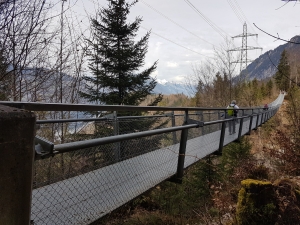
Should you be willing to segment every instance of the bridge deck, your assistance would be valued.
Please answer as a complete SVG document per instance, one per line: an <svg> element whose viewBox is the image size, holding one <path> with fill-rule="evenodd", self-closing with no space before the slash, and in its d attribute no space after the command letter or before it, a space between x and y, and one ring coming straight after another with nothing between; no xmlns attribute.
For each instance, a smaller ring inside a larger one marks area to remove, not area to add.
<svg viewBox="0 0 300 225"><path fill-rule="evenodd" d="M179 143L171 146L147 153L100 169L71 178L43 187L33 190L32 199L32 219L36 225L43 224L53 224L57 225L62 224L88 224L105 215L172 176L176 173L177 167ZM219 146L220 131L216 131L199 137L188 140L187 144L185 162L185 167L187 167L204 157L218 150ZM239 126L237 123L236 128L237 132L233 135L228 135L228 128L226 128L225 135L224 146L236 139L238 134ZM249 131L249 120L244 121L242 135ZM254 118L252 128L254 128L256 123L256 118Z"/></svg>

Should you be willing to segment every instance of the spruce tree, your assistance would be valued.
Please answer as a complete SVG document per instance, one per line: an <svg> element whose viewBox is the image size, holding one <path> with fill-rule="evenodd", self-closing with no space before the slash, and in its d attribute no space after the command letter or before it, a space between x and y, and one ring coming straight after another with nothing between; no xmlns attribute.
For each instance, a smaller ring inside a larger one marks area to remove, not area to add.
<svg viewBox="0 0 300 225"><path fill-rule="evenodd" d="M153 63L150 67L143 70L145 56L148 49L148 40L150 36L150 31L138 40L135 40L142 18L138 17L132 22L127 22L127 18L131 7L138 2L127 3L125 0L108 0L108 7L100 9L96 18L91 20L93 34L93 38L88 41L90 47L89 52L90 61L89 66L93 76L87 76L83 78L86 82L86 91L81 92L81 96L89 101L97 104L114 105L139 105L153 90L157 83L155 79L150 76L155 70L157 66L157 61ZM105 157L105 162L118 161L157 149L160 144L161 135L160 137L153 136L130 141L130 144L122 142L118 145L113 144L105 146L104 154L98 154ZM153 118L154 119L127 120L119 120L117 129L108 123L95 123L95 129L94 136L99 137L108 136L114 134L123 134L163 127L168 121L163 122ZM117 112L117 116L142 115L142 112ZM163 99L160 93L149 105L154 107ZM148 143L142 149L140 143Z"/></svg>
<svg viewBox="0 0 300 225"><path fill-rule="evenodd" d="M274 78L277 86L280 90L284 90L287 91L289 87L290 77L290 73L291 73L289 64L286 50L284 50L281 55L281 57L278 66L278 70L275 75Z"/></svg>
<svg viewBox="0 0 300 225"><path fill-rule="evenodd" d="M94 39L88 41L91 48L90 55L90 60L89 67L92 72L92 76L87 76L83 78L87 81L87 87L86 91L80 94L89 101L109 105L138 105L150 94L156 85L156 80L149 75L156 69L157 61L151 66L142 71L139 70L144 66L144 60L149 46L147 46L150 33L149 31L139 40L135 42L135 38L141 22L141 17L137 17L132 23L126 21L131 7L138 1L129 4L124 0L108 0L108 8L102 8L97 15L98 18L91 19ZM158 98L162 98L159 94Z"/></svg>

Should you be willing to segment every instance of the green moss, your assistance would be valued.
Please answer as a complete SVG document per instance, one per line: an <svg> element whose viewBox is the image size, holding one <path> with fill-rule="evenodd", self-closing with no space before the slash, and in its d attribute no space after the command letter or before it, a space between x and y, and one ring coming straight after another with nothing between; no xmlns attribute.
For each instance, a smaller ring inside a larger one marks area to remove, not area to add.
<svg viewBox="0 0 300 225"><path fill-rule="evenodd" d="M242 187L240 191L239 191L237 208L236 215L237 222L239 225L254 224L258 224L262 225L267 224L274 224L277 218L277 206L276 202L275 193L272 184L269 182L250 179L241 181Z"/></svg>
<svg viewBox="0 0 300 225"><path fill-rule="evenodd" d="M251 179L246 179L241 182L242 187L251 192L260 191L260 189L265 188L270 188L272 187L272 183L267 181L262 181Z"/></svg>

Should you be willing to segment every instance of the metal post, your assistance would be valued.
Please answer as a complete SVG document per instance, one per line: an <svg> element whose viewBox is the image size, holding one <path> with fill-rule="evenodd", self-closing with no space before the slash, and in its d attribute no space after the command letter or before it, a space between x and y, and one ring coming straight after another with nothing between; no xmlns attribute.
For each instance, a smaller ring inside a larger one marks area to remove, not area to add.
<svg viewBox="0 0 300 225"><path fill-rule="evenodd" d="M221 114L220 116L221 112L219 111L217 111L218 116L218 120L221 120ZM221 124L220 122L219 124L219 130L220 130L222 125Z"/></svg>
<svg viewBox="0 0 300 225"><path fill-rule="evenodd" d="M261 125L263 124L264 113L262 111L261 116L260 126Z"/></svg>
<svg viewBox="0 0 300 225"><path fill-rule="evenodd" d="M176 125L175 117L174 112L173 110L171 114L172 122L172 127L175 127ZM177 143L176 132L175 130L173 133L172 131L173 139L173 144L176 144Z"/></svg>
<svg viewBox="0 0 300 225"><path fill-rule="evenodd" d="M113 124L114 136L119 135L119 122L117 117L117 113L115 110L113 113ZM121 157L120 150L120 142L115 142L117 143L114 143L115 161L117 162L119 161Z"/></svg>
<svg viewBox="0 0 300 225"><path fill-rule="evenodd" d="M0 175L0 188L1 192L0 197L0 224L17 225L30 225L32 185L33 172L34 150L35 122L36 121L34 113L6 106L0 105Z"/></svg>
<svg viewBox="0 0 300 225"><path fill-rule="evenodd" d="M267 120L267 113L269 112L265 112L264 119L264 124Z"/></svg>
<svg viewBox="0 0 300 225"><path fill-rule="evenodd" d="M242 132L243 128L244 118L241 118L240 121L239 131L237 140L235 141L240 142L241 140ZM243 117L244 115L244 109L243 111Z"/></svg>
<svg viewBox="0 0 300 225"><path fill-rule="evenodd" d="M259 112L257 115L256 121L256 125L254 129L255 130L257 130L258 126L259 116Z"/></svg>
<svg viewBox="0 0 300 225"><path fill-rule="evenodd" d="M239 131L237 140L235 141L240 142L241 134L242 134L243 122L244 118L241 118L240 121Z"/></svg>
<svg viewBox="0 0 300 225"><path fill-rule="evenodd" d="M208 117L209 115L208 121L211 121L211 114L212 113L208 112ZM209 133L211 133L211 125L209 125Z"/></svg>
<svg viewBox="0 0 300 225"><path fill-rule="evenodd" d="M181 133L180 145L179 150L178 163L177 168L177 172L174 178L172 179L171 180L177 183L182 183L182 180L184 168L185 154L186 150L186 146L188 135L188 129L183 129ZM186 110L185 112L184 125L188 124L188 111Z"/></svg>
<svg viewBox="0 0 300 225"><path fill-rule="evenodd" d="M249 126L249 130L247 134L248 135L252 134L251 133L252 128L253 114L253 108L251 111L250 122Z"/></svg>
<svg viewBox="0 0 300 225"><path fill-rule="evenodd" d="M220 136L219 147L218 151L213 154L220 155L222 154L223 144L224 146L225 129L226 127L226 122L224 122L226 121L222 122L221 132Z"/></svg>
<svg viewBox="0 0 300 225"><path fill-rule="evenodd" d="M204 120L203 111L201 111L200 117L200 121L204 122ZM204 126L201 127L202 135L203 137L204 134L204 130L205 132Z"/></svg>

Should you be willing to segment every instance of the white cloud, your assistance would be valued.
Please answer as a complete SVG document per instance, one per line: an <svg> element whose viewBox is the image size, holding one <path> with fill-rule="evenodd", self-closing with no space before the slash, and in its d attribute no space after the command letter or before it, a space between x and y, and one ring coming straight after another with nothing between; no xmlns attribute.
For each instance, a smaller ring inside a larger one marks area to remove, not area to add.
<svg viewBox="0 0 300 225"><path fill-rule="evenodd" d="M185 79L185 77L181 75L176 76L174 78L174 82L183 82Z"/></svg>
<svg viewBox="0 0 300 225"><path fill-rule="evenodd" d="M203 54L209 55L213 55L214 54L214 50L212 49L202 49L201 52Z"/></svg>
<svg viewBox="0 0 300 225"><path fill-rule="evenodd" d="M165 66L170 67L174 67L172 68L177 67L178 67L178 64L175 62L167 62L167 65Z"/></svg>
<svg viewBox="0 0 300 225"><path fill-rule="evenodd" d="M169 82L165 79L157 79L157 82L161 84L166 84L164 83Z"/></svg>
<svg viewBox="0 0 300 225"><path fill-rule="evenodd" d="M160 51L161 47L161 45L164 43L160 42L156 42L155 45L155 49L153 49L157 52Z"/></svg>

